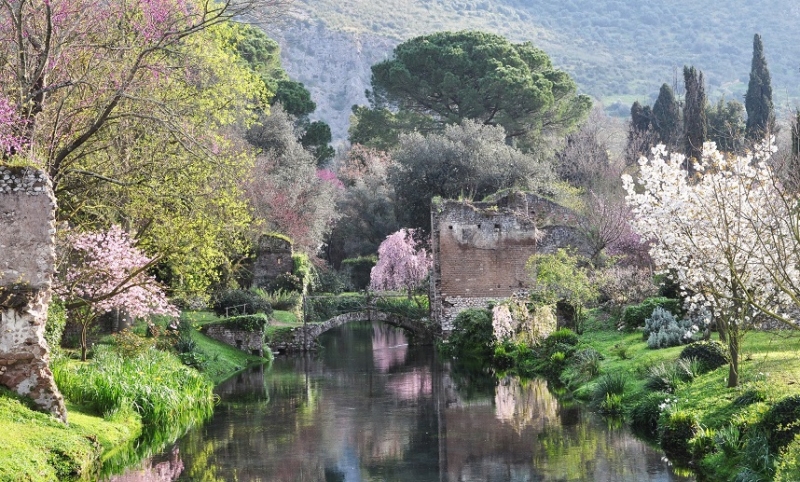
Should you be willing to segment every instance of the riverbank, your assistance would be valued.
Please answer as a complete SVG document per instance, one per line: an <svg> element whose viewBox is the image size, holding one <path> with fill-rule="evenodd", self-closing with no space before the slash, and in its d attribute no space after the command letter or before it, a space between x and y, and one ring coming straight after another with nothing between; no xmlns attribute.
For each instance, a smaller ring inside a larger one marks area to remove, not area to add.
<svg viewBox="0 0 800 482"><path fill-rule="evenodd" d="M61 390L72 394L65 394L68 412L68 424L64 425L49 415L35 411L26 400L0 388L0 458L0 481L32 481L95 480L101 465L119 467L134 462L148 451L159 450L159 444L167 443L190 425L210 415L213 386L255 363L262 363L267 360L240 351L204 336L198 332L192 332L192 339L196 344L196 355L203 360L203 375L180 364L176 356L165 354L157 371L140 375L135 384L146 391L158 385L159 379L172 369L177 376L170 384L174 392L161 403L161 411L144 416L132 410L123 408L107 410L101 408L107 401L78 404L71 399L77 398L74 387ZM154 447L147 447L137 443L138 438L153 426L153 420L164 418L176 426L148 436L153 442ZM73 360L59 362L73 373L93 361L82 363ZM117 391L117 386L125 383L117 377L108 391ZM93 398L87 390L82 390L84 401ZM194 379L192 387L177 380ZM163 394L166 388L158 387L153 393Z"/></svg>
<svg viewBox="0 0 800 482"><path fill-rule="evenodd" d="M660 349L649 349L640 332L628 333L617 331L607 324L593 322L579 339L579 349L590 347L601 355L596 376L587 380L573 379L570 388L575 397L590 403L598 411L614 415L625 414L635 430L659 444L678 464L690 467L708 481L724 481L748 474L751 480L798 480L800 474L797 470L800 442L792 441L799 430L800 407L800 384L800 333L793 331L753 331L745 334L741 348L740 385L733 388L727 388L728 364L704 373L694 365L677 363L686 345ZM614 380L623 380L617 405L614 401ZM775 409L781 402L785 417L774 424ZM569 383L569 371L565 368L561 378Z"/></svg>

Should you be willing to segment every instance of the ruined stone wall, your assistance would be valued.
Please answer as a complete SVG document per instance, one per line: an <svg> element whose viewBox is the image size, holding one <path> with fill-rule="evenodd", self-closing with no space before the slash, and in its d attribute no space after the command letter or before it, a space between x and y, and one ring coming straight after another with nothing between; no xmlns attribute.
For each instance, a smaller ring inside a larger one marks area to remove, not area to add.
<svg viewBox="0 0 800 482"><path fill-rule="evenodd" d="M0 166L0 384L33 399L36 404L66 422L66 412L63 399L54 382L49 366L49 348L44 338L47 309L51 296L52 277L55 271L55 200L46 174L36 170Z"/></svg>
<svg viewBox="0 0 800 482"><path fill-rule="evenodd" d="M263 343L264 333L261 331L251 331L234 328L226 326L225 323L217 323L206 325L203 330L206 336L222 342L246 352L263 357Z"/></svg>
<svg viewBox="0 0 800 482"><path fill-rule="evenodd" d="M257 249L256 258L253 265L253 286L260 287L268 287L279 275L293 272L293 263L292 256L293 252L291 243L284 239L269 235L265 235L260 238Z"/></svg>
<svg viewBox="0 0 800 482"><path fill-rule="evenodd" d="M434 319L445 334L452 330L452 321L459 312L467 308L487 307L488 302L509 297L518 291L526 288L528 279L524 268L528 258L535 253L551 253L562 247L571 246L586 254L589 250L584 237L576 227L578 218L575 213L561 206L532 194L511 193L492 201L478 203L443 200L432 204L432 247L434 264L431 280L432 310Z"/></svg>

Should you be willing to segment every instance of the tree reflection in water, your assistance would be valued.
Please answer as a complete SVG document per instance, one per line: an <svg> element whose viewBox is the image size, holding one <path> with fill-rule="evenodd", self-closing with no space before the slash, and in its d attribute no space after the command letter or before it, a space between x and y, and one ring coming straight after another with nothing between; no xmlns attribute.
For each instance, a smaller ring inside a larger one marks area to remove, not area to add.
<svg viewBox="0 0 800 482"><path fill-rule="evenodd" d="M482 367L470 371L460 363L441 363L431 347L409 345L402 331L380 323L351 323L326 334L321 340L325 349L320 355L278 359L262 373L252 371L218 388L222 401L212 421L188 434L178 443L186 468L178 480L217 481L436 481L680 481L661 460L661 455L622 429L610 429L600 419L578 407L565 405L554 398L543 381L507 377L498 381Z"/></svg>

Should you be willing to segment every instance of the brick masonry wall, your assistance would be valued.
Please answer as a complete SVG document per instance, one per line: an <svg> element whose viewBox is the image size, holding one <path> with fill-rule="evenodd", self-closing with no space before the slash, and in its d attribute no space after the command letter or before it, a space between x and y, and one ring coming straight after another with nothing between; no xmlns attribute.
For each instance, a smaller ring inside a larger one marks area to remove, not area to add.
<svg viewBox="0 0 800 482"><path fill-rule="evenodd" d="M507 298L526 288L528 280L525 265L530 256L536 253L551 253L561 247L572 246L584 253L588 252L588 245L576 226L578 218L572 211L532 194L511 193L492 202L475 203L444 200L432 205L432 247L434 263L431 284L433 317L445 334L451 331L453 318L463 309L485 307L489 301Z"/></svg>

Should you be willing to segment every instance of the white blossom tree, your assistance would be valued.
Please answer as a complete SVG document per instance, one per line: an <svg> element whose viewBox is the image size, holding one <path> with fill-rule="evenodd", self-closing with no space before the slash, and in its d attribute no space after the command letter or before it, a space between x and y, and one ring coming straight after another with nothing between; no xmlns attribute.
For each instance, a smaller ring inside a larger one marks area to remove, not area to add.
<svg viewBox="0 0 800 482"><path fill-rule="evenodd" d="M634 213L633 227L642 236L653 241L651 255L659 270L671 273L682 288L691 309L705 306L711 310L722 338L727 340L731 357L728 387L738 386L740 343L744 332L760 319L772 319L795 327L800 288L800 237L798 233L798 208L796 196L782 186L767 162L775 149L770 142L755 147L754 153L738 157L722 155L713 143L705 143L702 157L694 166L696 174L691 179L682 167L686 157L679 154L668 155L664 146L654 147L652 157L640 159L640 178L635 184L630 175L623 176L626 198Z"/></svg>
<svg viewBox="0 0 800 482"><path fill-rule="evenodd" d="M371 271L371 290L406 290L410 299L413 290L418 287L428 274L432 262L430 254L414 238L415 230L404 228L388 236L380 245L378 251L378 261Z"/></svg>

